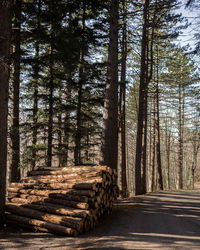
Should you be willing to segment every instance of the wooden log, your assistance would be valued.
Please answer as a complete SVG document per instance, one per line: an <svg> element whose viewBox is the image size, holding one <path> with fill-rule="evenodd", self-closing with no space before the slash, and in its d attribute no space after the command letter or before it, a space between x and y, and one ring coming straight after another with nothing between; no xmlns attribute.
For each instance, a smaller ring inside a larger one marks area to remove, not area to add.
<svg viewBox="0 0 200 250"><path fill-rule="evenodd" d="M96 169L101 170L108 171L108 169L111 174L112 173L115 171L116 173L116 170L114 170L110 169L109 167L104 165L105 166L101 165L78 165L80 166L70 165L72 166L67 166L62 168L54 167L38 167L35 171L41 170L44 171L54 171L58 170L58 171L62 170L60 171L65 171L66 169L69 170L73 171L73 170L77 171L75 170L83 170L87 169L92 170ZM111 172L110 171L111 170Z"/></svg>
<svg viewBox="0 0 200 250"><path fill-rule="evenodd" d="M74 175L72 174L77 175L85 175L95 173L95 172L100 174L100 175L102 174L102 170L96 170L96 172L94 168L94 170L88 169L83 170L81 169L79 170L78 168L76 171L73 169L67 169L69 170L63 169L65 170L48 171L39 171L41 170L35 171L36 170L32 171L30 171L26 174L29 176L34 176L41 175L39 176L52 175L58 175L69 174Z"/></svg>
<svg viewBox="0 0 200 250"><path fill-rule="evenodd" d="M78 233L75 229L71 228L69 228L56 224L51 223L44 221L35 219L31 219L26 217L13 214L6 214L6 216L7 220L12 221L19 222L19 226L23 226L24 224L31 225L39 229L42 228L44 228L48 230L49 232L54 233L71 236L77 236L78 234Z"/></svg>
<svg viewBox="0 0 200 250"><path fill-rule="evenodd" d="M89 204L87 203L71 201L58 199L48 198L47 198L43 201L46 202L53 203L62 205L70 207L78 208L87 210L89 208Z"/></svg>
<svg viewBox="0 0 200 250"><path fill-rule="evenodd" d="M15 203L26 204L32 202L36 202L41 201L56 204L63 205L69 207L78 208L86 210L89 208L89 204L88 203L72 201L65 200L59 199L51 198L36 196L31 196L24 199L25 198L14 198L10 199L10 202Z"/></svg>
<svg viewBox="0 0 200 250"><path fill-rule="evenodd" d="M89 209L98 208L99 206L98 202L89 202Z"/></svg>
<svg viewBox="0 0 200 250"><path fill-rule="evenodd" d="M34 202L43 201L44 201L45 198L44 197L34 196L29 196L31 197L26 198L28 197L24 198L20 197L16 197L8 199L9 202L13 203L26 204Z"/></svg>
<svg viewBox="0 0 200 250"><path fill-rule="evenodd" d="M89 183L95 181L100 184L106 181L106 175L101 176L97 176L92 174L91 176L89 175L85 176L71 175L73 176L63 175L53 175L39 176L41 175L26 177L21 180L22 183L27 183L36 184L37 182L44 183L54 183L71 182L75 182L77 183L82 182Z"/></svg>
<svg viewBox="0 0 200 250"><path fill-rule="evenodd" d="M58 178L52 178L52 176L48 176L48 178L42 177L44 178L31 179L33 178L23 178L23 179L19 186L19 183L15 184L12 183L10 186L11 187L18 187L22 184L21 183L26 183L27 187L28 185L28 184L33 186L34 185L39 185L45 183L43 184L56 183L60 183L58 184L65 183L72 183L76 184L83 183L92 183L97 185L101 185L105 186L105 180L101 177L100 177L86 178L88 177L80 178L81 177L77 178L78 177L74 178L74 176L72 179L60 177Z"/></svg>
<svg viewBox="0 0 200 250"><path fill-rule="evenodd" d="M52 175L42 175L28 176L21 179L22 182L32 181L45 180L52 180L59 181L59 182L63 180L69 181L70 180L91 180L100 179L101 182L101 178L104 180L106 180L106 176L103 172L101 175L101 172L93 172L91 173L83 173L85 174L77 173Z"/></svg>
<svg viewBox="0 0 200 250"><path fill-rule="evenodd" d="M90 220L86 220L84 223L84 231L87 232L89 231L91 227L91 223Z"/></svg>
<svg viewBox="0 0 200 250"><path fill-rule="evenodd" d="M67 166L69 167L65 167L60 170L64 173L65 173L81 171L85 171L86 173L86 171L91 172L95 170L98 171L102 171L107 172L111 174L112 174L112 169L106 166Z"/></svg>
<svg viewBox="0 0 200 250"><path fill-rule="evenodd" d="M20 193L8 193L6 197L7 199L17 197L19 197Z"/></svg>
<svg viewBox="0 0 200 250"><path fill-rule="evenodd" d="M38 195L47 197L48 196L51 194L60 194L69 195L84 196L91 197L95 196L95 192L91 190L77 190L73 189L63 190L34 190L30 189L12 188L8 187L8 192L10 193L14 192L15 194L16 192L25 194Z"/></svg>
<svg viewBox="0 0 200 250"><path fill-rule="evenodd" d="M7 204L6 207L6 211L11 212L15 214L23 216L25 215L30 218L42 220L55 224L59 224L63 226L76 229L79 232L81 232L83 228L83 219L79 218L72 217L66 216L60 216L43 212L41 211L28 208L21 207L17 205L9 204Z"/></svg>
<svg viewBox="0 0 200 250"><path fill-rule="evenodd" d="M69 166L64 168L63 168L59 170L46 170L30 171L28 172L28 176L43 175L56 175L66 173L78 173L76 172L82 173L86 173L86 172L90 173L94 171L102 172L109 172L111 175L113 170L106 166Z"/></svg>
<svg viewBox="0 0 200 250"><path fill-rule="evenodd" d="M47 196L46 197L65 200L72 201L74 201L88 203L89 200L88 197L84 196L74 196L58 194L50 194ZM18 198L29 199L29 201L32 197L34 199L36 198L37 200L37 197L41 197L40 195L36 195L22 194L19 193L19 195L11 196L10 199L14 198ZM43 195L42 197L44 198Z"/></svg>
<svg viewBox="0 0 200 250"><path fill-rule="evenodd" d="M38 171L32 170L34 171L30 171L26 174L29 176L42 175L53 175L62 174L62 171L60 170L53 170L55 171L47 170L49 171L41 170L36 170Z"/></svg>
<svg viewBox="0 0 200 250"><path fill-rule="evenodd" d="M102 200L99 196L94 196L93 198L89 198L89 202L91 203L92 202L98 202L96 203L100 204Z"/></svg>
<svg viewBox="0 0 200 250"><path fill-rule="evenodd" d="M110 168L108 166L104 166L98 165L98 166L96 165L92 166L84 165L80 165L78 166L68 166L61 168L62 173L63 172L68 171L66 172L70 171L69 172L75 171L86 170L94 171L95 170L102 170L106 171Z"/></svg>
<svg viewBox="0 0 200 250"><path fill-rule="evenodd" d="M51 184L51 183L47 185L47 188L54 189L58 189L65 190L72 189L91 190L96 191L96 183L76 183L78 184L70 183L59 183Z"/></svg>
<svg viewBox="0 0 200 250"><path fill-rule="evenodd" d="M56 204L45 202L37 202L35 203L21 204L22 207L29 207L37 210L46 211L46 212L58 214L70 216L72 217L85 218L89 216L91 216L91 212L89 210L77 209L69 207Z"/></svg>
<svg viewBox="0 0 200 250"><path fill-rule="evenodd" d="M83 202L87 203L89 200L90 199L86 196L81 196L73 195L63 194L57 193L59 194L51 194L51 192L48 196L49 198L53 198L60 199L69 200Z"/></svg>
<svg viewBox="0 0 200 250"><path fill-rule="evenodd" d="M31 225L20 222L12 220L10 220L8 219L9 215L8 214L6 221L6 225L9 226L17 228L21 227L20 228L20 229L22 228L26 230L28 229L29 230L36 232L40 231L41 232L49 232L48 229L33 225Z"/></svg>
<svg viewBox="0 0 200 250"><path fill-rule="evenodd" d="M47 183L43 182L41 183L37 182L39 183L33 183L35 184L29 183L11 183L9 188L15 188L32 189L56 189L66 190L70 189L87 190L91 190L96 191L97 187L95 182L87 183L70 183L72 182L66 183Z"/></svg>
<svg viewBox="0 0 200 250"><path fill-rule="evenodd" d="M32 183L16 183L12 182L14 183L10 183L9 187L11 190L11 188L13 189L18 188L16 189L20 188L27 189L25 188L32 189L36 186Z"/></svg>

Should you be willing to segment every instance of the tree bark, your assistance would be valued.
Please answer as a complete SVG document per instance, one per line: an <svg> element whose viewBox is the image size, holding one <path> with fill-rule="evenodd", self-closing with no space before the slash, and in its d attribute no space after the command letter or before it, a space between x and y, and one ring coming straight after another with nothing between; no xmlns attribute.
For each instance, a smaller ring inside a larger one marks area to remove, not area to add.
<svg viewBox="0 0 200 250"><path fill-rule="evenodd" d="M127 29L126 25L127 5L126 0L123 0L123 4L122 15L123 15L122 20L122 46L121 51L122 55L121 70L121 75L120 92L120 96L119 100L120 106L120 121L119 125L120 125L119 129L119 133L121 138L120 143L120 162L121 174L122 192L122 196L127 198L128 194L127 174L126 155L126 69L127 49Z"/></svg>
<svg viewBox="0 0 200 250"><path fill-rule="evenodd" d="M167 177L168 187L169 191L171 189L170 174L170 169L171 163L170 165L171 147L171 131L170 133L171 122L170 123L169 125L166 117L165 133L165 141L166 149L167 165ZM171 117L170 120L171 121Z"/></svg>
<svg viewBox="0 0 200 250"><path fill-rule="evenodd" d="M48 126L48 140L47 157L47 166L51 167L52 165L52 150L53 144L52 146L53 136L53 101L54 85L54 81L53 64L53 49L51 44L51 51L50 68L50 74L49 91L49 109Z"/></svg>
<svg viewBox="0 0 200 250"><path fill-rule="evenodd" d="M155 122L156 117L155 108L155 94L154 92L153 107L153 125L152 142L152 152L151 159L152 173L151 190L152 192L156 191L156 184L157 180L156 177L155 160L155 137L156 133Z"/></svg>
<svg viewBox="0 0 200 250"><path fill-rule="evenodd" d="M155 137L156 157L157 171L158 175L157 182L157 190L163 190L163 183L162 172L161 161L160 144L160 131L159 106L159 69L159 63L158 58L159 54L158 51L158 47L157 50L157 58L156 73L155 90Z"/></svg>
<svg viewBox="0 0 200 250"><path fill-rule="evenodd" d="M35 63L33 67L34 74L33 72L34 78L34 84L33 89L34 87L33 100L33 132L32 137L33 135L32 144L32 159L31 164L32 170L36 167L36 163L37 151L36 147L37 145L37 140L38 124L38 120L37 116L38 112L38 87L39 69L39 62L38 60L40 47L39 49L39 40L36 40L35 43ZM38 10L37 17L38 21L37 22L37 28L39 33L40 28L40 24L41 6L41 0L39 0L38 3L38 7L37 12Z"/></svg>
<svg viewBox="0 0 200 250"><path fill-rule="evenodd" d="M7 160L7 128L8 106L8 96L9 74L9 67L10 45L11 23L11 8L12 0L4 0L0 2L0 25L1 23L0 30L0 117L1 115L0 124L0 136L1 140L0 147L0 172L1 170L0 179L0 228L3 227L5 220L4 212L5 210L5 204L6 182Z"/></svg>
<svg viewBox="0 0 200 250"><path fill-rule="evenodd" d="M81 163L81 120L82 114L81 116L82 110L81 112L82 106L82 96L83 78L83 49L81 49L80 54L80 65L81 63L79 70L79 79L78 96L77 110L76 119L76 129L75 140L74 157L74 161L75 165L80 165Z"/></svg>
<svg viewBox="0 0 200 250"><path fill-rule="evenodd" d="M20 144L19 123L19 100L20 78L20 69L21 53L20 49L21 37L21 0L15 0L14 3L14 17L13 38L13 70L14 68L13 77L13 88L12 99L13 101L12 106L13 104L12 111L12 118L11 133L10 131L11 137L11 147L12 151L11 158L11 168L10 177L12 182L16 182L20 180Z"/></svg>
<svg viewBox="0 0 200 250"><path fill-rule="evenodd" d="M54 98L54 88L55 90L54 81L54 66L55 62L54 57L54 46L53 42L55 37L55 29L53 21L51 21L51 31L50 52L49 71L50 76L49 85L48 83L49 91L48 102L49 106L48 115L48 136L47 141L48 139L47 152L47 166L51 167L52 165L52 160L53 142L53 116ZM53 14L54 8L54 1L51 0L50 5L50 10Z"/></svg>
<svg viewBox="0 0 200 250"><path fill-rule="evenodd" d="M85 3L83 3L83 7L82 24L82 32L83 32L81 41L80 56L79 76L78 89L78 99L76 115L76 129L75 140L74 157L74 161L75 165L80 165L82 161L81 156L81 137L82 131L81 133L82 117L82 101L84 77L84 63L85 41L84 37L85 27Z"/></svg>
<svg viewBox="0 0 200 250"><path fill-rule="evenodd" d="M181 84L179 84L178 89L178 188L181 189L183 188L183 144L182 123L182 91Z"/></svg>
<svg viewBox="0 0 200 250"><path fill-rule="evenodd" d="M69 133L70 127L70 108L72 101L72 97L71 97L73 81L72 80L72 70L70 66L68 65L66 70L67 70L66 76L67 80L66 93L66 108L64 122L64 136L63 140L64 148L64 154L62 158L62 166L67 165L69 156L69 147L70 131Z"/></svg>
<svg viewBox="0 0 200 250"><path fill-rule="evenodd" d="M148 20L148 16L149 0L145 0L144 2L143 17L143 28L142 37L141 60L140 78L139 101L139 110L138 114L137 135L136 149L135 170L135 191L136 195L140 194L144 194L146 191L146 143L147 135L146 137L147 129L147 105L148 83L148 70L147 60L148 56L147 52L148 44L147 32Z"/></svg>
<svg viewBox="0 0 200 250"><path fill-rule="evenodd" d="M118 0L111 0L110 13L110 30L109 41L108 58L107 75L107 79L105 91L104 107L103 116L103 131L102 150L101 148L102 155L101 164L109 166L113 169L117 169L118 151L118 12L119 4Z"/></svg>

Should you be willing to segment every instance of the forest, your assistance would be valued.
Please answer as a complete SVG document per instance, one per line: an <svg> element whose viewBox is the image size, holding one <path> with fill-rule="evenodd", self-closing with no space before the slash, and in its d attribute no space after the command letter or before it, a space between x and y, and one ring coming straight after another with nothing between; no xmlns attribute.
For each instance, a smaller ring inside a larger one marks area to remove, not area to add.
<svg viewBox="0 0 200 250"><path fill-rule="evenodd" d="M117 183L119 187L121 197L125 198L162 190L194 189L194 184L200 182L200 92L199 57L200 53L199 16L200 2L193 0L146 0L142 1L120 0L67 0L1 0L0 5L0 156L0 226L4 222L5 200L8 183L18 182L27 175L27 172L45 168L60 169L69 166L108 166L118 173ZM181 40L184 36L188 37L188 42L183 44ZM186 10L191 17L183 16Z"/></svg>

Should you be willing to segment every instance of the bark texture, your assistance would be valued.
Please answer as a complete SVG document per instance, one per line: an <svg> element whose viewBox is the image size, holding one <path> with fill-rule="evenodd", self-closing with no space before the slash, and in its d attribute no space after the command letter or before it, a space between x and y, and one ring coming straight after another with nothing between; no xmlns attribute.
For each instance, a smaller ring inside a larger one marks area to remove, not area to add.
<svg viewBox="0 0 200 250"><path fill-rule="evenodd" d="M4 0L0 2L0 60L0 117L1 115L0 124L0 136L1 140L0 147L0 172L1 170L0 179L0 228L3 226L4 222L5 198L6 188L6 181L7 159L7 128L8 106L8 95L9 73L9 57L10 43L11 21L11 6L12 0Z"/></svg>
<svg viewBox="0 0 200 250"><path fill-rule="evenodd" d="M13 101L12 106L13 104L12 111L12 120L11 133L10 131L11 137L11 145L12 150L11 161L11 175L10 177L12 182L15 182L20 180L20 144L19 123L19 109L20 77L20 66L21 52L20 50L21 34L20 28L21 30L21 0L15 0L14 3L14 19L13 40L13 71L14 69L13 76L13 88L12 99Z"/></svg>
<svg viewBox="0 0 200 250"><path fill-rule="evenodd" d="M148 14L149 0L145 0L144 2L143 17L143 27L142 38L141 61L140 79L139 100L139 108L138 117L137 134L136 149L135 172L135 191L136 195L140 194L144 194L146 191L146 151L147 129L147 105L148 83L149 82L148 75L148 37L147 39Z"/></svg>
<svg viewBox="0 0 200 250"><path fill-rule="evenodd" d="M107 75L107 79L105 91L104 107L103 118L103 131L102 152L102 164L107 165L113 169L117 169L118 149L118 4L119 6L118 0L111 0L110 13L110 30L109 45L108 58Z"/></svg>
<svg viewBox="0 0 200 250"><path fill-rule="evenodd" d="M123 0L122 19L122 41L121 54L122 52L121 59L122 59L121 66L121 81L120 86L119 107L119 125L120 145L120 160L121 176L122 192L122 196L127 198L128 194L127 171L126 158L126 69L127 49L127 31L126 18L127 12L126 8L127 8L126 0Z"/></svg>

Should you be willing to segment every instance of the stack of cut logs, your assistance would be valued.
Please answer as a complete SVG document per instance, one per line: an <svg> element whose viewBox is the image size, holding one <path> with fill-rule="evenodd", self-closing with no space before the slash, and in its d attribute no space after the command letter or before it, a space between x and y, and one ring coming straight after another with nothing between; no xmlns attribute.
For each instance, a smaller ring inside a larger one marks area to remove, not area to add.
<svg viewBox="0 0 200 250"><path fill-rule="evenodd" d="M44 231L72 236L75 236L94 227L98 223L100 216L110 214L112 210L114 201L115 201L118 195L118 189L116 183L117 173L106 166L70 166L60 169L40 169L29 172L27 177L25 177L18 183L11 183L8 189L8 194L7 198L6 211L7 224L14 224L20 227L25 227L40 231Z"/></svg>

